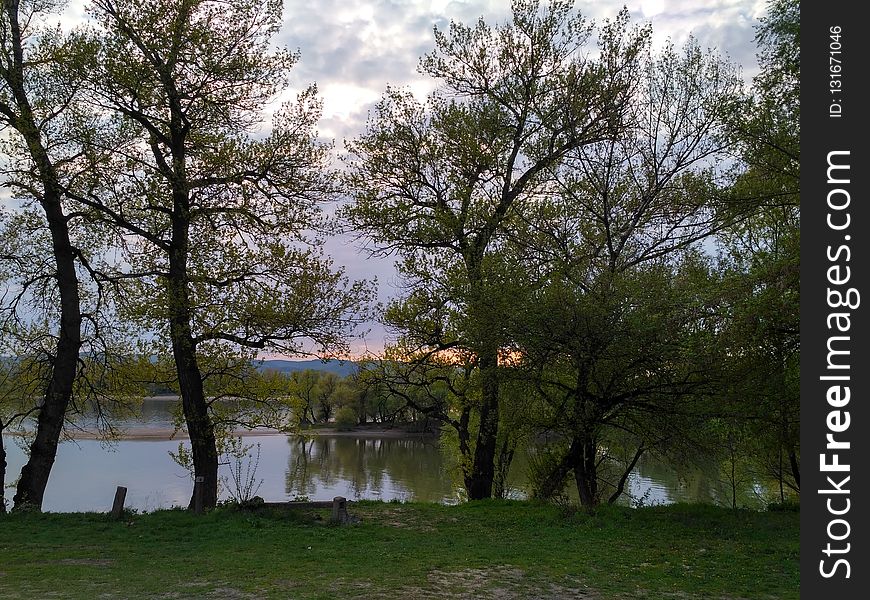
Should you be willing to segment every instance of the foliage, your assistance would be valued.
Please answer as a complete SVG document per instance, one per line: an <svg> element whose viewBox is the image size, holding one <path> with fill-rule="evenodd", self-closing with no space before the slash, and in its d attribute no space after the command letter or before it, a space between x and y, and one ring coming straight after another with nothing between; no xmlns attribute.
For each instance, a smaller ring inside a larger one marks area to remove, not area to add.
<svg viewBox="0 0 870 600"><path fill-rule="evenodd" d="M195 312L193 340L201 353L225 354L233 344L255 349L268 348L298 353L300 338L309 337L324 350L341 350L344 335L355 321L349 309L366 297L361 283L345 287L344 277L317 253L317 239L308 234L323 224L317 204L331 195L330 174L326 168L328 147L317 142L314 127L320 115L320 103L313 85L274 112L268 137L254 136L249 130L263 118L264 105L287 84L288 71L299 57L286 51L272 49L269 41L280 21L280 3L198 1L187 3L151 3L145 11L135 3L95 3L95 12L106 32L95 40L90 102L114 111L116 118L103 124L102 136L91 140L89 160L111 153L115 160L93 165L94 193L79 200L101 212L115 227L115 242L132 268L116 276L135 279L135 291L148 302L125 301L132 318L168 337L167 315L179 310L168 293L175 248L184 249L186 295ZM183 177L188 195L182 208L176 190L179 177ZM150 35L172 22L178 36ZM184 223L184 238L172 233L172 225ZM164 110L172 110L177 123L164 119Z"/></svg>
<svg viewBox="0 0 870 600"><path fill-rule="evenodd" d="M800 435L799 365L800 361L800 225L799 202L800 166L800 30L799 3L795 0L770 0L767 13L756 30L761 71L754 81L754 98L733 121L730 132L748 169L735 184L736 191L748 199L749 216L721 235L719 264L721 293L719 311L723 316L721 342L731 383L723 392L724 403L748 431L742 453L755 457L753 469L757 477L778 481L780 503L791 493L799 491Z"/></svg>
<svg viewBox="0 0 870 600"><path fill-rule="evenodd" d="M308 351L303 340L324 353L345 350L346 338L363 316L370 292L363 282L350 283L319 250L325 220L318 206L334 192L327 163L329 147L319 142L315 128L322 106L312 85L273 112L270 130L259 136L252 130L264 118L263 109L288 83L288 72L299 56L270 44L281 21L281 2L195 0L188 2L160 1L143 4L131 1L95 0L91 11L100 28L81 34L81 45L89 58L82 87L92 120L77 132L85 148L80 159L87 166L87 189L73 198L100 219L120 260L98 265L106 281L116 287L123 316L150 333L163 355L171 350L197 474L206 480L205 506L216 503L217 470L216 427L239 418L217 412L222 397L243 397L238 388L255 353L265 350L296 354ZM266 406L272 397L251 399L251 403Z"/></svg>
<svg viewBox="0 0 870 600"><path fill-rule="evenodd" d="M24 351L30 355L49 354L57 350L61 317L57 259L52 250L52 224L57 236L66 233L68 244L70 228L76 228L76 219L71 224L52 222L60 203L59 181L68 174L53 167L68 158L62 143L55 154L49 154L40 136L48 143L57 142L57 122L63 119L51 113L53 102L68 102L69 92L50 51L53 35L30 21L43 17L47 6L31 3L16 4L4 3L0 17L0 51L3 65L0 69L0 128L4 133L0 142L2 185L10 190L11 201L0 207L0 231L4 247L0 256L0 279L4 284L0 314L0 341L4 358L17 356L5 353ZM44 361L46 382L51 378L52 361ZM75 268L71 255L64 267Z"/></svg>
<svg viewBox="0 0 870 600"><path fill-rule="evenodd" d="M645 451L689 447L702 417L700 402L717 383L715 327L709 295L710 265L698 245L732 223L736 213L729 206L734 173L718 165L728 156L728 144L722 141L732 106L741 99L741 84L735 68L715 55L704 53L692 39L681 49L670 46L642 57L627 98L625 127L617 136L578 148L552 169L556 192L537 201L537 211L514 230L510 242L536 280L522 310L512 311L507 319L519 363L543 404L541 427L557 439L562 455L550 464L549 478L539 473L539 494L554 496L572 471L583 505L614 502L623 492L627 476Z"/></svg>
<svg viewBox="0 0 870 600"><path fill-rule="evenodd" d="M225 445L222 451L223 464L228 466L230 478L222 478L225 488L230 497L236 504L244 505L250 502L256 495L264 480L256 478L259 463L261 447L260 443L254 444L244 444L241 437L231 437ZM249 452L256 446L256 454L252 457Z"/></svg>
<svg viewBox="0 0 870 600"><path fill-rule="evenodd" d="M358 424L358 417L355 411L350 406L344 406L338 410L335 420L335 426L340 431L348 431Z"/></svg>
<svg viewBox="0 0 870 600"><path fill-rule="evenodd" d="M97 413L102 434L112 437L112 420L129 412L146 386L182 396L178 422L194 443L173 456L209 481L208 505L216 501L219 454L227 451L238 496L253 494L256 466L242 474L243 447L231 433L238 427L298 427L409 422L444 425L443 443L470 498L502 497L514 453L538 438L549 444L532 460L535 496L558 498L572 475L584 505L616 501L641 456L652 451L686 462L693 455L716 456L736 509L741 481L777 481L780 505L799 490L799 120L800 32L797 0L771 0L757 31L760 70L747 97L734 67L693 41L652 52L650 27L632 27L626 10L597 27L563 1L516 0L508 23L455 23L434 30L435 46L418 67L440 85L427 99L388 87L363 134L348 144L347 170L341 177L328 165L331 146L320 141L316 128L322 105L313 84L274 110L266 126L267 106L283 93L299 55L271 43L281 23L281 2L248 0L95 0L90 10L95 27L70 33L37 26L54 2L5 2L0 23L1 184L12 190L11 210L1 212L0 433L39 415L36 450L46 481L63 423L74 427L75 412ZM398 336L383 358L346 379L317 372L259 373L254 365L261 353L342 353L355 326L367 319L372 292L364 282L349 282L322 252L322 241L335 229L320 207L343 190L352 198L340 215L376 255L396 255L405 293L387 306L381 320ZM715 237L719 256L708 256Z"/></svg>
<svg viewBox="0 0 870 600"><path fill-rule="evenodd" d="M591 59L586 47L596 29L566 2L557 0L543 6L536 1L514 2L512 20L492 27L481 20L472 26L452 22L446 31L435 28L435 50L421 59L420 70L442 84L423 104L406 91L388 89L370 121L367 132L348 145L352 158L346 183L355 201L343 212L351 227L373 243L373 253L397 253L399 273L407 285L407 294L387 308L384 321L401 335L394 359L421 365L411 376L416 377L426 370L445 371L444 362L454 361L460 381L476 386L463 392L454 416L434 409L429 414L459 428L460 447L467 468L465 482L471 499L492 496L498 440L500 397L499 353L511 342L503 328L504 314L512 312L515 298L522 293L523 270L501 249L513 221L525 219L552 184L551 172L573 151L620 134L640 57L649 45L649 29L629 29L627 11L599 29L597 59ZM436 375L436 385L450 384L451 376ZM476 415L477 431L467 429L472 411Z"/></svg>
<svg viewBox="0 0 870 600"><path fill-rule="evenodd" d="M80 96L78 52L74 38L44 24L60 6L54 2L4 2L0 10L0 153L0 185L10 190L10 213L0 212L0 239L4 240L0 261L0 279L5 284L0 301L0 351L12 350L8 357L29 364L19 375L38 378L20 382L30 396L33 386L42 387L32 410L37 425L27 461L23 468L14 500L17 508L27 504L40 508L66 417L80 411L86 402L103 409L102 399L110 398L117 407L119 395L107 394L106 376L125 355L127 328L115 319L113 301L89 267L89 259L106 250L105 239L86 227L87 214L70 206L69 197L82 175L77 157L81 155L81 146L70 133L81 115L73 108Z"/></svg>
<svg viewBox="0 0 870 600"><path fill-rule="evenodd" d="M551 443L540 447L529 453L529 493L532 498L545 501L551 501L563 495L568 484L569 471L558 468L569 448Z"/></svg>

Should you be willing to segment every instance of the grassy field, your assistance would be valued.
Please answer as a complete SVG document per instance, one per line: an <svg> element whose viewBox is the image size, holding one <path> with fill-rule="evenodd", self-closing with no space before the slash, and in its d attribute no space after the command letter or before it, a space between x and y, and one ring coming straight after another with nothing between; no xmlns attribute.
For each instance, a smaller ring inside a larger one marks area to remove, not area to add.
<svg viewBox="0 0 870 600"><path fill-rule="evenodd" d="M492 501L454 506L362 502L349 505L350 514L360 519L355 525L335 526L326 523L327 511L258 514L223 509L198 517L179 510L134 515L120 523L100 514L28 514L0 516L0 598L323 598L422 598L575 599L692 598L739 599L798 598L799 513L734 511L707 506L681 505L635 509L608 507L591 516L582 512L567 516L554 507L526 503Z"/></svg>

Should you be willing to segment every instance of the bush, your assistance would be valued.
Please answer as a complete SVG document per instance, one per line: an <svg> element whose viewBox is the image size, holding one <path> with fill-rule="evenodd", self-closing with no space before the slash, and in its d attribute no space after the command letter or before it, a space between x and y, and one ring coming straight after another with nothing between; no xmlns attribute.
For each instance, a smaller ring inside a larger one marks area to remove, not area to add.
<svg viewBox="0 0 870 600"><path fill-rule="evenodd" d="M782 502L773 502L767 505L766 510L772 512L800 512L800 504L801 503L789 500L786 500Z"/></svg>
<svg viewBox="0 0 870 600"><path fill-rule="evenodd" d="M537 448L535 452L529 455L529 470L528 474L530 487L531 497L544 501L559 501L563 496L567 498L566 490L568 483L568 472L563 473L559 477L557 467L567 450L565 445L554 445Z"/></svg>
<svg viewBox="0 0 870 600"><path fill-rule="evenodd" d="M357 424L358 420L356 413L352 408L346 406L339 409L336 414L335 423L337 429L341 431L347 431L352 429Z"/></svg>

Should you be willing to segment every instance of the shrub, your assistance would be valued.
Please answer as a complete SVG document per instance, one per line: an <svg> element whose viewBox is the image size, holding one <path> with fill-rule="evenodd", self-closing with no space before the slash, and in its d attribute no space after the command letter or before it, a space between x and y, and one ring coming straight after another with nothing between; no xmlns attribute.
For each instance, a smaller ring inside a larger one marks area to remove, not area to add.
<svg viewBox="0 0 870 600"><path fill-rule="evenodd" d="M790 500L786 500L782 502L772 502L766 506L766 510L773 512L800 512L800 503Z"/></svg>
<svg viewBox="0 0 870 600"><path fill-rule="evenodd" d="M358 420L357 416L354 410L350 407L345 406L339 409L336 414L335 423L337 429L341 431L347 431L352 429L357 424Z"/></svg>
<svg viewBox="0 0 870 600"><path fill-rule="evenodd" d="M563 496L567 497L565 492L568 484L568 473L564 472L559 476L557 466L568 449L563 445L558 444L537 448L535 452L529 455L529 472L530 496L543 501L557 501Z"/></svg>

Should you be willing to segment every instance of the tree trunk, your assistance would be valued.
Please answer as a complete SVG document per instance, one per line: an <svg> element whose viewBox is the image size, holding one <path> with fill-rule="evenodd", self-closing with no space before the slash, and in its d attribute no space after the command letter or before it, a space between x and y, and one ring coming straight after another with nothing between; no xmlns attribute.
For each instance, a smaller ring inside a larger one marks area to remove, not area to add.
<svg viewBox="0 0 870 600"><path fill-rule="evenodd" d="M800 489L800 471L799 460L795 451L793 447L789 452L790 465L795 484L798 490Z"/></svg>
<svg viewBox="0 0 870 600"><path fill-rule="evenodd" d="M175 211L172 221L172 246L169 252L169 271L167 283L170 339L178 378L183 410L191 444L194 467L195 485L188 508L194 508L198 488L201 488L202 508L207 509L215 508L217 500L218 470L218 459L214 429L208 410L191 327L192 318L191 303L188 286L187 263L189 237L188 200L186 193L176 191L174 195Z"/></svg>
<svg viewBox="0 0 870 600"><path fill-rule="evenodd" d="M2 436L2 428L0 428L0 514L6 514L5 495L5 480L7 463L6 460L6 454L3 437Z"/></svg>
<svg viewBox="0 0 870 600"><path fill-rule="evenodd" d="M191 444L194 466L195 487L188 507L193 507L197 487L202 487L203 507L207 509L214 508L217 502L218 460L214 430L209 414L202 383L202 379L188 322L184 319L175 316L171 328L172 348L178 377L184 415ZM170 289L176 287L170 281Z"/></svg>
<svg viewBox="0 0 870 600"><path fill-rule="evenodd" d="M597 485L597 445L593 437L587 434L581 434L574 442L581 451L575 453L574 475L581 505L588 508L599 505L599 500Z"/></svg>
<svg viewBox="0 0 870 600"><path fill-rule="evenodd" d="M499 419L499 386L497 368L497 349L492 349L481 353L479 362L482 386L480 413L480 420L471 473L466 479L466 486L469 499L474 500L491 498L495 473L495 460L497 449L497 443Z"/></svg>
<svg viewBox="0 0 870 600"><path fill-rule="evenodd" d="M470 435L469 426L471 409L467 406L463 406L456 428L458 436L459 448L460 454L463 460L467 459L471 460ZM465 474L466 480L466 486L467 484L467 474Z"/></svg>
<svg viewBox="0 0 870 600"><path fill-rule="evenodd" d="M782 480L785 480L785 468L782 463L782 448L780 445L779 451L777 455L779 462L776 466L776 479L779 486L779 502L785 502L785 485Z"/></svg>
<svg viewBox="0 0 870 600"><path fill-rule="evenodd" d="M363 425L367 424L367 420L368 404L367 398L364 393L361 398L360 405L360 410L358 416L358 424Z"/></svg>
<svg viewBox="0 0 870 600"><path fill-rule="evenodd" d="M36 435L31 446L28 460L22 469L14 500L15 509L26 506L41 509L44 493L55 458L67 408L72 397L73 385L76 376L81 345L81 321L80 302L73 248L70 241L67 221L62 212L59 189L46 190L42 201L52 238L58 288L60 297L60 330L50 378L37 419Z"/></svg>
<svg viewBox="0 0 870 600"><path fill-rule="evenodd" d="M181 396L181 403L193 457L193 472L195 484L188 508L193 508L198 486L202 491L202 505L204 509L214 508L217 502L218 466L217 443L202 384L202 376L196 356L196 348L190 326L191 318L190 297L187 287L187 268L186 243L182 250L176 249L170 252L168 290L170 319L169 332Z"/></svg>
<svg viewBox="0 0 870 600"><path fill-rule="evenodd" d="M183 410L191 444L194 467L195 484L188 508L193 508L198 486L202 488L202 506L206 509L214 508L217 502L218 460L215 435L204 394L201 376L191 338L178 340L173 336L172 345L179 381Z"/></svg>
<svg viewBox="0 0 870 600"><path fill-rule="evenodd" d="M505 498L507 491L507 479L509 474L510 466L514 457L517 443L511 440L510 434L502 436L504 439L498 454L498 458L496 463L495 476L493 488L493 495L497 498Z"/></svg>
<svg viewBox="0 0 870 600"><path fill-rule="evenodd" d="M608 504L614 504L623 493L628 478L646 449L644 446L639 446L629 464L624 470L617 485L615 490L608 500Z"/></svg>
<svg viewBox="0 0 870 600"><path fill-rule="evenodd" d="M556 494L562 490L566 479L573 466L577 461L577 455L579 446L574 439L564 455L559 461L550 471L540 484L536 496L541 499L546 500L553 498Z"/></svg>

